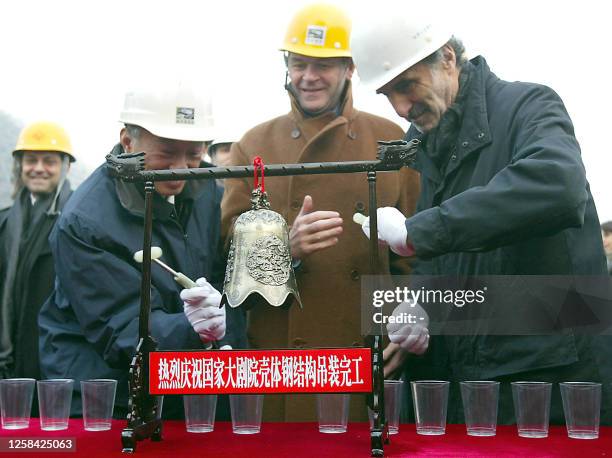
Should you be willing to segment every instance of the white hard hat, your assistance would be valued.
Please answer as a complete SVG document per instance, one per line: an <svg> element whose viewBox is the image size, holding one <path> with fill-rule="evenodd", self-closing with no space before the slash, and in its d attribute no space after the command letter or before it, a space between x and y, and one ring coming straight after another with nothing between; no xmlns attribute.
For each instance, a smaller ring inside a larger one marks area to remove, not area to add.
<svg viewBox="0 0 612 458"><path fill-rule="evenodd" d="M209 146L209 148L217 146L223 144L230 144L236 142L240 139L240 135L232 134L226 131L216 135L214 139Z"/></svg>
<svg viewBox="0 0 612 458"><path fill-rule="evenodd" d="M365 85L374 89L380 88L408 69L436 51L449 41L453 34L450 28L440 21L440 14L426 16L419 8L410 8L404 3L390 14L389 9L379 7L370 12L354 24L351 43L353 57L360 80Z"/></svg>
<svg viewBox="0 0 612 458"><path fill-rule="evenodd" d="M213 137L213 129L214 125L211 98L198 93L189 85L182 82L178 82L150 88L141 88L126 92L124 106L119 119L122 123L140 126L159 137L178 140L193 141L210 141Z"/></svg>

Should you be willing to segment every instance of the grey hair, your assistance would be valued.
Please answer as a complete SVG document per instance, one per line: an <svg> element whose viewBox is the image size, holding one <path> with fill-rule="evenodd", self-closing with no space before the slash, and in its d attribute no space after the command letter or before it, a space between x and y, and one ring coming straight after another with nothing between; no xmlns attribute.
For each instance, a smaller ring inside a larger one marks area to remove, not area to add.
<svg viewBox="0 0 612 458"><path fill-rule="evenodd" d="M125 128L126 128L128 134L132 140L138 140L140 137L142 131L142 127L132 124L125 124Z"/></svg>
<svg viewBox="0 0 612 458"><path fill-rule="evenodd" d="M451 38L444 46L448 45L454 50L455 54L455 62L457 66L460 66L467 61L466 51L462 41L454 36L451 37ZM437 50L421 61L431 66L441 61L443 57L442 46Z"/></svg>

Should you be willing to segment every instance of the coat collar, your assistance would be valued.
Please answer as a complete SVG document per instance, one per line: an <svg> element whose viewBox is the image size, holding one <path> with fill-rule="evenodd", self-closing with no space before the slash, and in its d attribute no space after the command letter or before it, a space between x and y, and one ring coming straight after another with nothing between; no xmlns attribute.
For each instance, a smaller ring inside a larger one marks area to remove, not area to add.
<svg viewBox="0 0 612 458"><path fill-rule="evenodd" d="M61 210L64 206L71 195L72 193L71 185L68 179L66 179L63 184L59 194L57 204L57 208Z"/></svg>
<svg viewBox="0 0 612 458"><path fill-rule="evenodd" d="M491 134L488 119L486 93L486 85L489 78L497 78L490 70L483 56L478 56L470 61L474 67L469 90L465 102L465 107L462 124L458 136L455 150L451 156L444 175L449 176L466 158L491 142ZM418 155L415 168L439 184L443 179L438 169L421 148ZM411 127L406 137L410 139L423 137L415 128Z"/></svg>
<svg viewBox="0 0 612 458"><path fill-rule="evenodd" d="M120 202L123 208L134 215L140 217L144 217L144 191L142 183L129 183L115 178L115 188ZM157 220L169 220L175 208L176 207L156 192L153 192L153 217ZM182 192L177 196L177 200L195 200L206 190L206 183L202 180L188 180ZM116 155L123 154L124 150L120 144L116 144L111 151L111 154ZM212 165L204 162L199 165L202 167L208 167Z"/></svg>
<svg viewBox="0 0 612 458"><path fill-rule="evenodd" d="M486 85L490 77L496 78L492 73L483 57L479 56L471 60L474 67L474 79L465 102L465 113L458 139L456 153L456 160L451 160L447 168L447 174L452 173L460 164L464 159L484 146L491 143L491 136L488 119L486 93Z"/></svg>
<svg viewBox="0 0 612 458"><path fill-rule="evenodd" d="M55 190L50 194L39 196L33 206L31 203L31 194L27 188L24 185L20 190L15 198L15 205L21 205L22 207L27 204L33 207L40 207L47 215L53 217L58 215L54 212L50 214L49 209L54 199L56 191ZM62 209L72 193L70 181L66 179L63 182L57 198L57 209Z"/></svg>

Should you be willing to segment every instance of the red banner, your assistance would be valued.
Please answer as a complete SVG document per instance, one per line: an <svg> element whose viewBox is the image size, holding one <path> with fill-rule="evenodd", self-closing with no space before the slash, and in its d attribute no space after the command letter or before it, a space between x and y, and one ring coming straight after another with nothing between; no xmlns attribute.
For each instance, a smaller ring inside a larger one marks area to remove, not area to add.
<svg viewBox="0 0 612 458"><path fill-rule="evenodd" d="M175 394L306 393L341 392L347 393L372 392L372 365L370 348L341 348L335 349L264 350L190 351L150 352L149 393L157 395Z"/></svg>

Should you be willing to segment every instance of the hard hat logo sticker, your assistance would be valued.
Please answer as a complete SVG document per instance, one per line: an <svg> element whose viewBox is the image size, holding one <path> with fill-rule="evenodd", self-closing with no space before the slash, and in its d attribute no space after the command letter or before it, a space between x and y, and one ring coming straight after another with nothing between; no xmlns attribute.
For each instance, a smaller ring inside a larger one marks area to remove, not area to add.
<svg viewBox="0 0 612 458"><path fill-rule="evenodd" d="M187 107L176 107L176 124L194 124L195 120L195 109Z"/></svg>
<svg viewBox="0 0 612 458"><path fill-rule="evenodd" d="M305 44L312 45L320 46L324 46L325 42L326 31L327 27L314 25L308 25L306 33Z"/></svg>

